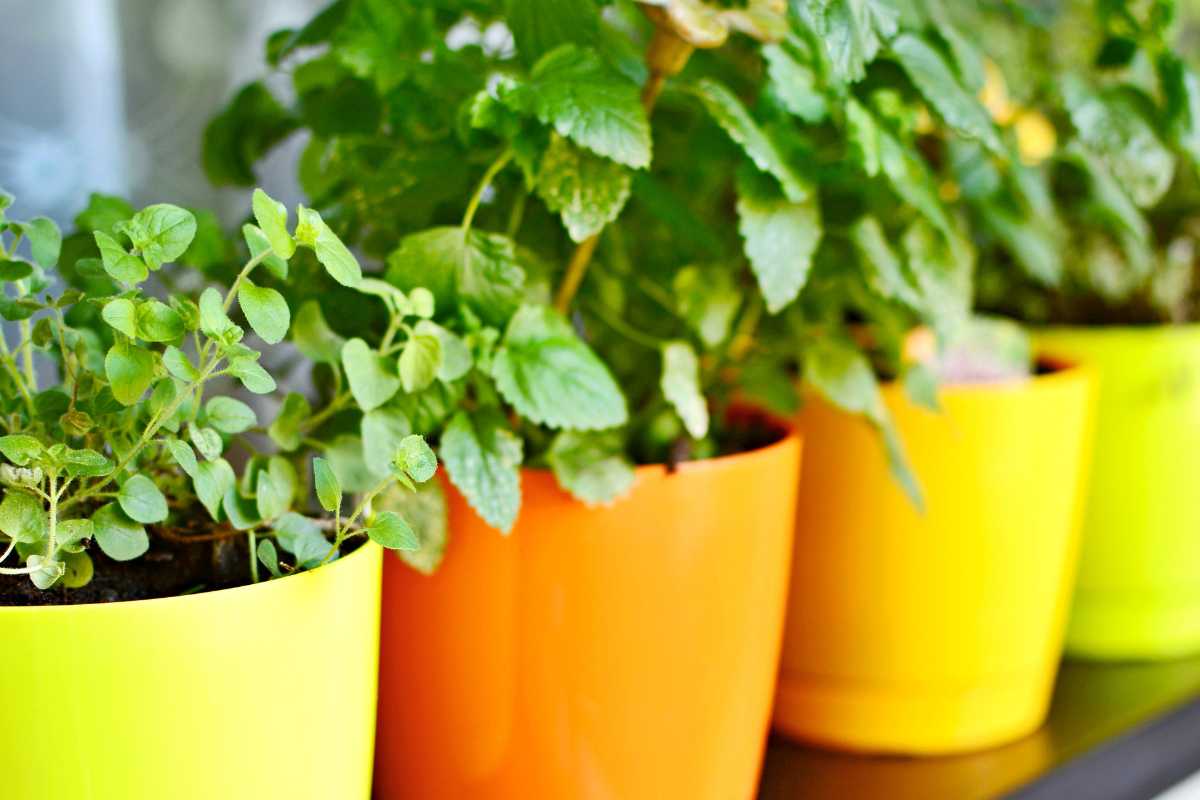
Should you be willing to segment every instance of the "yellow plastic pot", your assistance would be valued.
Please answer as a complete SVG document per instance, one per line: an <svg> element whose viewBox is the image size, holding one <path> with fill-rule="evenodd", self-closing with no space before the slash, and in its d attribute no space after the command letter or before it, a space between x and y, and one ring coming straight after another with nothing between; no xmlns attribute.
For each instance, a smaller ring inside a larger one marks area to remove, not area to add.
<svg viewBox="0 0 1200 800"><path fill-rule="evenodd" d="M7 800L299 800L366 799L370 793L376 693L381 550L370 543L341 560L311 572L241 588L156 600L72 606L0 607L0 796Z"/></svg>
<svg viewBox="0 0 1200 800"><path fill-rule="evenodd" d="M1200 461L1200 325L1133 328L1067 328L1042 331L1038 337L1042 349L1095 366L1099 377L1096 444L1077 587L1067 637L1067 649L1071 655L1103 659L1148 659L1176 657L1200 652Z"/></svg>
<svg viewBox="0 0 1200 800"><path fill-rule="evenodd" d="M926 511L918 512L889 472L879 440L863 421L810 396L797 422L807 447L799 497L789 607L774 716L775 729L791 737L850 750L919 754L951 753L985 747L1023 736L1040 725L1046 713L1059 658L1077 548L1085 453L1090 427L1091 377L1084 369L1072 368L1022 381L944 389L940 394L941 414L913 405L896 385L883 390L924 492Z"/></svg>

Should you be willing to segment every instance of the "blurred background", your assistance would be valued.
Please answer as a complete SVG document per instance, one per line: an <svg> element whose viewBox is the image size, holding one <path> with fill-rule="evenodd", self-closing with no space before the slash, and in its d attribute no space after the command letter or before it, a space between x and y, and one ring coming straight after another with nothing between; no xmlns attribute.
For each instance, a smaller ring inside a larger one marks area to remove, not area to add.
<svg viewBox="0 0 1200 800"><path fill-rule="evenodd" d="M169 199L177 204L213 208L228 223L245 211L244 192L214 189L205 179L200 164L200 140L207 121L229 98L234 86L265 73L262 46L269 31L304 24L326 0L0 0L0 185L18 198L13 215L20 218L43 214L67 225L93 190L122 195L138 205ZM279 196L297 195L290 163L297 150L291 146L276 153L261 177Z"/></svg>

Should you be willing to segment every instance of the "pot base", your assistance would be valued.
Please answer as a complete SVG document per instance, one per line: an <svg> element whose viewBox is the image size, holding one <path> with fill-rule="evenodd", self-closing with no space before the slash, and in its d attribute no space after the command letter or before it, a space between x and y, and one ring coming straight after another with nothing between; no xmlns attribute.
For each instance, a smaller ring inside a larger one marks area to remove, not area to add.
<svg viewBox="0 0 1200 800"><path fill-rule="evenodd" d="M1025 736L1035 731L1047 712L1052 686L1046 682L1046 671L1041 666L1016 675L953 689L946 685L903 686L880 685L806 677L791 680L781 675L776 697L774 728L783 735L821 746L866 753L923 756L948 755L993 747ZM1044 689L1034 694L1029 686L1044 683Z"/></svg>

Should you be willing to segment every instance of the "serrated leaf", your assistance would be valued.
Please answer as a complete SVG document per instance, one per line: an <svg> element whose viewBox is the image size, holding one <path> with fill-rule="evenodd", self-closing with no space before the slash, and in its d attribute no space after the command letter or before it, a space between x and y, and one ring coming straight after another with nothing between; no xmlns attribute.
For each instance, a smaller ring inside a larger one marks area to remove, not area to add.
<svg viewBox="0 0 1200 800"><path fill-rule="evenodd" d="M945 60L933 47L917 36L902 32L891 44L892 52L913 83L931 106L949 126L965 137L976 139L994 153L1002 154L1004 150L990 116L979 100L961 84Z"/></svg>
<svg viewBox="0 0 1200 800"><path fill-rule="evenodd" d="M401 384L401 379L395 372L392 361L380 355L361 339L355 338L346 342L342 349L341 360L352 393L359 407L364 411L369 411L382 405L399 391Z"/></svg>
<svg viewBox="0 0 1200 800"><path fill-rule="evenodd" d="M92 517L95 540L102 551L110 558L116 561L126 561L141 557L149 548L149 538L143 526L128 518L115 503L109 503L98 510Z"/></svg>
<svg viewBox="0 0 1200 800"><path fill-rule="evenodd" d="M257 424L257 417L253 409L244 403L234 398L225 396L215 396L208 401L205 407L207 422L218 431L229 434L237 434L245 431Z"/></svg>
<svg viewBox="0 0 1200 800"><path fill-rule="evenodd" d="M287 303L282 294L273 288L255 286L248 278L243 280L238 290L239 304L252 329L268 344L277 344L286 337L291 321L290 311Z"/></svg>
<svg viewBox="0 0 1200 800"><path fill-rule="evenodd" d="M293 341L302 354L310 360L321 363L338 363L345 340L330 329L321 311L319 304L313 299L302 304L291 327Z"/></svg>
<svg viewBox="0 0 1200 800"><path fill-rule="evenodd" d="M845 83L858 81L865 76L867 64L874 60L885 42L897 32L900 11L889 0L803 0L798 5L802 7L817 39L824 47L835 80Z"/></svg>
<svg viewBox="0 0 1200 800"><path fill-rule="evenodd" d="M492 361L492 374L499 392L526 420L556 428L587 430L608 428L623 424L628 420L625 398L605 365L577 335L566 320L551 308L525 304L514 315Z"/></svg>
<svg viewBox="0 0 1200 800"><path fill-rule="evenodd" d="M295 241L288 232L288 212L285 205L269 197L261 188L255 188L252 197L252 209L259 228L266 238L275 254L285 260L292 256L296 246Z"/></svg>
<svg viewBox="0 0 1200 800"><path fill-rule="evenodd" d="M556 436L546 456L559 484L586 505L606 505L625 495L632 487L636 477L634 469L623 451L621 437L610 433L563 431Z"/></svg>
<svg viewBox="0 0 1200 800"><path fill-rule="evenodd" d="M629 171L618 163L592 154L577 147L563 137L555 137L543 156L537 178L536 190L551 212L559 213L573 241L581 242L600 232L606 225L617 218L629 197L632 183Z"/></svg>
<svg viewBox="0 0 1200 800"><path fill-rule="evenodd" d="M122 510L131 520L142 523L157 523L165 520L169 511L165 497L152 480L144 475L139 474L131 477L120 487L117 500Z"/></svg>
<svg viewBox="0 0 1200 800"><path fill-rule="evenodd" d="M506 0L506 23L511 30L517 46L518 54L526 65L532 65L541 57L561 45L569 43L588 44L593 43L599 34L600 17L594 0Z"/></svg>
<svg viewBox="0 0 1200 800"><path fill-rule="evenodd" d="M142 282L148 277L149 271L145 263L140 259L129 254L119 242L108 234L97 230L93 235L100 252L105 271L113 278L123 283L132 285Z"/></svg>
<svg viewBox="0 0 1200 800"><path fill-rule="evenodd" d="M812 265L812 260L822 237L822 225L816 197L797 203L754 187L751 180L740 180L737 207L740 232L745 242L745 250L769 311L775 314L795 300L806 281Z"/></svg>
<svg viewBox="0 0 1200 800"><path fill-rule="evenodd" d="M407 236L388 258L387 282L407 291L423 286L434 293L439 308L451 310L461 301L483 320L497 326L505 324L521 302L524 294L525 272L518 261L514 243L505 236L472 230L465 234L459 226L434 228Z"/></svg>
<svg viewBox="0 0 1200 800"><path fill-rule="evenodd" d="M521 500L519 467L522 460L522 441L508 429L502 416L493 409L468 415L464 410L456 413L442 434L439 454L452 482L484 521L506 535L515 523Z"/></svg>
<svg viewBox="0 0 1200 800"><path fill-rule="evenodd" d="M881 225L875 217L867 216L860 219L850 230L850 238L859 256L859 261L869 287L883 298L900 301L914 310L921 309L921 300L914 285L907 276L905 266L888 241Z"/></svg>
<svg viewBox="0 0 1200 800"><path fill-rule="evenodd" d="M367 533L370 539L388 549L414 551L420 549L420 542L415 532L401 516L391 511L384 511L375 516L367 528Z"/></svg>
<svg viewBox="0 0 1200 800"><path fill-rule="evenodd" d="M156 360L153 353L129 342L117 342L105 355L105 372L114 397L124 405L129 406L139 401L154 379Z"/></svg>
<svg viewBox="0 0 1200 800"><path fill-rule="evenodd" d="M361 423L361 434L363 446L363 457L367 467L374 475L382 477L389 474L393 458L398 451L403 440L412 433L412 426L407 416L400 410L390 407L375 408L364 414Z"/></svg>
<svg viewBox="0 0 1200 800"><path fill-rule="evenodd" d="M506 87L501 94L501 101L519 112L533 115L562 135L597 154L634 168L643 168L649 166L651 154L650 125L640 101L637 85L611 67L594 51L566 44L543 56L534 67L527 82Z"/></svg>
<svg viewBox="0 0 1200 800"><path fill-rule="evenodd" d="M709 423L707 403L700 386L699 360L691 346L685 342L677 341L668 343L663 347L662 354L663 365L660 382L660 387L664 396L675 410L692 438L699 439L707 435Z"/></svg>
<svg viewBox="0 0 1200 800"><path fill-rule="evenodd" d="M760 128L740 101L729 89L713 80L706 78L698 82L693 89L710 114L742 149L758 169L774 177L779 183L787 199L798 204L812 197L812 186L808 180L796 172L771 138Z"/></svg>
<svg viewBox="0 0 1200 800"><path fill-rule="evenodd" d="M417 486L416 492L394 484L380 495L377 502L379 508L396 512L409 522L418 539L419 549L412 551L400 551L396 554L410 566L425 575L433 574L440 564L444 555L448 535L447 502L441 483L436 480Z"/></svg>
<svg viewBox="0 0 1200 800"><path fill-rule="evenodd" d="M318 260L333 279L344 286L355 288L362 279L362 270L356 258L341 240L328 226L317 211L300 206L298 210L298 223L295 234L296 241L313 249Z"/></svg>
<svg viewBox="0 0 1200 800"><path fill-rule="evenodd" d="M340 509L342 498L341 484L326 460L322 458L313 458L313 464L314 486L319 502L324 510L332 513Z"/></svg>
<svg viewBox="0 0 1200 800"><path fill-rule="evenodd" d="M828 112L824 95L821 90L817 72L808 64L801 61L790 46L782 44L770 44L763 47L762 51L767 63L770 85L786 109L806 122L814 124L824 119Z"/></svg>

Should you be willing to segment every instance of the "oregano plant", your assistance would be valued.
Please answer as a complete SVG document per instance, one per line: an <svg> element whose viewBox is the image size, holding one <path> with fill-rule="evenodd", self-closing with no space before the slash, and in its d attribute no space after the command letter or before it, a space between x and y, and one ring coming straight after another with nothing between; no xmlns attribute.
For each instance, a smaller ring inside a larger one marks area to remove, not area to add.
<svg viewBox="0 0 1200 800"><path fill-rule="evenodd" d="M289 304L277 287L289 282L289 261L298 249L308 249L333 280L352 287L364 283L357 260L315 211L300 206L294 230L284 207L259 191L254 196L255 220L243 227L245 260L226 290L200 282L195 292L165 289L187 279L185 263L199 263L215 252L217 261L236 249L211 229L198 238L198 215L177 205L157 204L135 211L119 199L95 195L77 220L81 230L64 240L54 223L44 217L20 222L3 215L12 198L0 192L0 263L6 290L0 313L9 324L0 339L0 485L0 577L29 579L38 589L81 588L93 577L96 550L113 563L139 559L151 549L154 538L188 546L245 536L249 581L315 567L337 558L345 543L365 536L391 549L417 548L417 537L402 516L373 508L375 497L397 485L411 491L434 475L437 460L421 436L398 437L382 459L384 478L344 506L342 486L322 458L311 460L312 480L322 513L309 514L309 463L303 450L281 447L273 455L259 449L266 436L290 441L310 435L330 408L311 412L301 396L290 395L268 431L252 406L227 392L228 381L252 395L272 395L278 385L262 361L261 344L278 345L294 326ZM410 304L398 290L390 289L391 302Z"/></svg>

